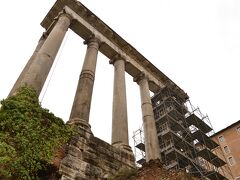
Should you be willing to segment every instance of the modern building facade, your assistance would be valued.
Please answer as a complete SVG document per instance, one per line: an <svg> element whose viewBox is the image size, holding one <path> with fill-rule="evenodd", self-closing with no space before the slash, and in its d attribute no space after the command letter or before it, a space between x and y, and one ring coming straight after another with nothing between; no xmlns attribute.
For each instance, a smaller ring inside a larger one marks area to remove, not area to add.
<svg viewBox="0 0 240 180"><path fill-rule="evenodd" d="M236 180L240 180L240 120L238 120L238 121L223 129L219 131L213 135L211 137L212 140L218 143L220 147L223 152L223 157L227 163L233 176L233 179Z"/></svg>

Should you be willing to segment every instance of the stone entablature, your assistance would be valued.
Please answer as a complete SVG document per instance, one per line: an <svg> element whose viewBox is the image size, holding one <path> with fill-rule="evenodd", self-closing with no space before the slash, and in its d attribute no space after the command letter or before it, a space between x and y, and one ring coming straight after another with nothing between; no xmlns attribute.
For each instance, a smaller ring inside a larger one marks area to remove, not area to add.
<svg viewBox="0 0 240 180"><path fill-rule="evenodd" d="M51 30L54 23L53 19L59 15L57 14L65 8L66 11L72 15L74 14L74 20L70 27L73 31L85 40L89 39L89 37L93 35L97 36L101 36L102 39L99 39L103 42L99 50L103 54L110 59L112 59L118 54L122 56L129 63L126 63L126 72L132 76L135 77L142 72L146 74L149 78L149 87L152 92L156 92L159 88L163 87L168 83L173 84L177 91L179 95L184 99L188 99L188 95L169 78L162 72L157 68L148 60L132 46L122 38L99 18L82 4L78 1L74 0L58 0L56 2L43 20L41 24L45 29Z"/></svg>

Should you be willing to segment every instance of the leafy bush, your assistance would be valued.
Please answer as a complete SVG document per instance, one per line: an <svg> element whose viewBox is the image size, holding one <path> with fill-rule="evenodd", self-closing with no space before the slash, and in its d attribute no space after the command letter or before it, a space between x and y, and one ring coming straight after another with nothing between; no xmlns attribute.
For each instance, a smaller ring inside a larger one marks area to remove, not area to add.
<svg viewBox="0 0 240 180"><path fill-rule="evenodd" d="M38 100L35 90L27 86L20 88L17 94L1 101L0 118L0 179L37 179L38 172L47 168L54 158L54 152L62 145L67 142L74 132L69 126L64 124L63 120L55 116L46 109L42 108Z"/></svg>

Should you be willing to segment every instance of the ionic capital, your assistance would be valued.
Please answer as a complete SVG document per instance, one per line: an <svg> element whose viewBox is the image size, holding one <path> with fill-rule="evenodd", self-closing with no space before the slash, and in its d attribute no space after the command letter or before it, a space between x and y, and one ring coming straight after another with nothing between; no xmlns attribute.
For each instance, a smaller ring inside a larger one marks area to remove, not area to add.
<svg viewBox="0 0 240 180"><path fill-rule="evenodd" d="M139 73L135 78L134 76L133 81L138 83L138 85L140 81L144 79L146 79L148 82L149 79L147 75L143 72Z"/></svg>
<svg viewBox="0 0 240 180"><path fill-rule="evenodd" d="M65 9L62 10L62 11L58 13L58 14L54 19L54 20L58 20L59 18L65 16L63 17L67 17L70 21L70 23L73 19L73 18L70 14L65 11Z"/></svg>
<svg viewBox="0 0 240 180"><path fill-rule="evenodd" d="M127 62L121 55L118 54L116 55L111 59L109 60L109 64L113 64L113 66L115 62L119 60L123 61L125 65L126 61Z"/></svg>
<svg viewBox="0 0 240 180"><path fill-rule="evenodd" d="M95 37L96 36L92 35L87 39L83 42L83 43L89 47L87 48L91 47L95 48L97 51L99 49L102 42L101 42L99 38Z"/></svg>
<svg viewBox="0 0 240 180"><path fill-rule="evenodd" d="M71 15L66 12L65 12L64 8L62 11L58 13L58 14L53 20L49 27L47 29L45 33L47 34L45 35L49 35L57 23L61 25L59 26L64 29L66 31L67 31L69 27L72 22L73 19Z"/></svg>

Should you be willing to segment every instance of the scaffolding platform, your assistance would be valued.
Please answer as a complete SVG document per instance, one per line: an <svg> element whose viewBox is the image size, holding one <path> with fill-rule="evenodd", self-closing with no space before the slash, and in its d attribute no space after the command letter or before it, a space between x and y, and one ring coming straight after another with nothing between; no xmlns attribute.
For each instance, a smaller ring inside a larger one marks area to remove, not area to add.
<svg viewBox="0 0 240 180"><path fill-rule="evenodd" d="M193 138L198 140L201 144L203 144L207 147L212 150L213 149L214 149L219 146L216 142L212 140L205 134L201 131L200 130L196 130L198 131L195 131L192 135Z"/></svg>
<svg viewBox="0 0 240 180"><path fill-rule="evenodd" d="M166 109L173 109L177 110L180 114L184 114L188 112L185 106L183 106L177 102L175 98L171 97L166 97L168 98L165 98L164 102L156 103L154 107L153 108L154 111L157 111L161 114L159 115L164 114L166 113Z"/></svg>
<svg viewBox="0 0 240 180"><path fill-rule="evenodd" d="M145 144L144 146L143 142L141 142L134 147L136 147L142 151L146 152L145 151Z"/></svg>
<svg viewBox="0 0 240 180"><path fill-rule="evenodd" d="M212 131L212 128L209 126L197 116L193 113L194 114L192 114L186 118L186 120L190 127L190 125L193 125L204 132L204 133L208 133L208 132Z"/></svg>
<svg viewBox="0 0 240 180"><path fill-rule="evenodd" d="M191 132L186 128L188 127L184 121L185 120L180 120L180 118L185 118L180 116L179 116L177 111L175 109L171 109L170 111L169 109L169 112L165 114L158 119L156 119L156 123L158 127L162 126L163 124L167 123L172 127L170 128L176 131L186 131ZM176 118L177 116L178 118L178 119Z"/></svg>
<svg viewBox="0 0 240 180"><path fill-rule="evenodd" d="M143 165L146 161L146 159L144 158L142 158L138 160L137 161L138 164Z"/></svg>
<svg viewBox="0 0 240 180"><path fill-rule="evenodd" d="M212 152L208 149L206 148L203 149L198 152L197 153L197 154L206 160L210 162L212 162L210 163L217 167L220 167L226 164L226 162L225 162L220 158L217 156Z"/></svg>
<svg viewBox="0 0 240 180"><path fill-rule="evenodd" d="M196 151L198 150L193 146L194 145L190 143L184 139L179 135L173 131L169 129L167 129L164 134L163 136L162 134L162 138L167 139L171 139L172 143L171 145L180 150L180 149L184 149L186 153L188 150L188 154L191 153L191 157L193 158L197 157L196 156L195 150ZM161 143L161 140L160 141Z"/></svg>

